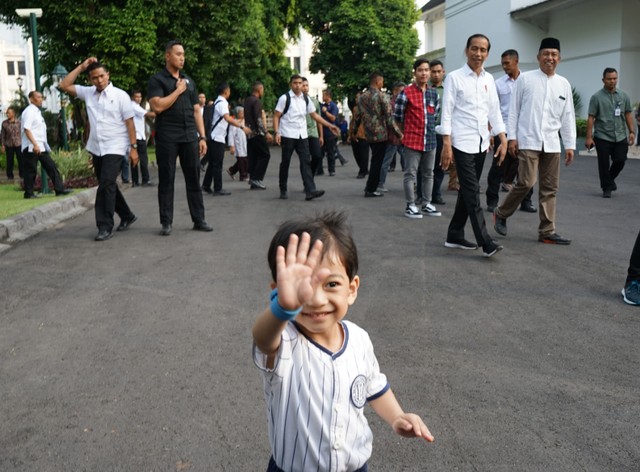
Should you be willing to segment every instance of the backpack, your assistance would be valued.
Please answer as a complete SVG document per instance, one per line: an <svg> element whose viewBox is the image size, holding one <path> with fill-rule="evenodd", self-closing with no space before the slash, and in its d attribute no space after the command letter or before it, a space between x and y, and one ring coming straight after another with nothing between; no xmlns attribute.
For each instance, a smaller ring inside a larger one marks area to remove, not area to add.
<svg viewBox="0 0 640 472"><path fill-rule="evenodd" d="M288 111L290 106L291 98L289 93L288 92L285 94L286 100L285 106L284 108L281 115L284 116ZM308 108L309 100L308 96L303 94L303 95L305 102L306 107Z"/></svg>
<svg viewBox="0 0 640 472"><path fill-rule="evenodd" d="M208 107L211 108L211 114L205 113L205 127L208 131L206 137L207 141L211 139L211 134L213 131L223 118L223 115L213 124L213 117L215 113L215 106L222 100L218 100L211 106ZM205 110L206 112L206 107Z"/></svg>

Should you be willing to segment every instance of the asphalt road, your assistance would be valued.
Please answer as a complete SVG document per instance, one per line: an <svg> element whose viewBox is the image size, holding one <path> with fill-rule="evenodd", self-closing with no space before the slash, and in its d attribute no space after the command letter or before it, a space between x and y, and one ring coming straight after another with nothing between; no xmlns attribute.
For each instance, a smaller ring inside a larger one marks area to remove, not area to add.
<svg viewBox="0 0 640 472"><path fill-rule="evenodd" d="M396 171L388 177L386 197L365 200L350 149L341 148L351 161L333 177L317 177L317 184L328 191L323 198L306 203L296 164L290 170L289 201L278 200L277 177L280 151L274 148L265 191L250 191L245 184L225 178L225 187L234 193L228 197L205 196L207 219L216 229L213 233L192 232L181 173L177 173L176 211L173 235L161 238L155 189L131 188L124 193L139 221L106 243L95 243L94 215L91 211L0 254L0 471L265 471L269 455L267 427L260 377L251 360L251 324L269 298L266 249L276 226L288 217L338 208L348 212L360 253L360 294L348 317L369 331L381 366L405 409L420 414L437 438L433 444L399 438L368 409L375 440L371 471L640 471L640 309L623 304L620 294L632 246L640 226L640 160L628 161L613 199L600 198L595 157L586 155L562 172L558 203L558 232L574 241L568 248L537 243L538 216L517 212L509 221L509 237L499 239L506 248L493 259L484 259L479 251L456 251L442 247L456 195L446 191L442 217L413 220L403 217L402 174Z"/></svg>

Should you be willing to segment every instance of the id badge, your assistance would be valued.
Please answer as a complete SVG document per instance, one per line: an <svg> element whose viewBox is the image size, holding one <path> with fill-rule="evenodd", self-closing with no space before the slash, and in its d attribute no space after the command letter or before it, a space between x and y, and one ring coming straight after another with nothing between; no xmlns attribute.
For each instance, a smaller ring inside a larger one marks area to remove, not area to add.
<svg viewBox="0 0 640 472"><path fill-rule="evenodd" d="M617 107L614 112L614 116L618 117L621 116L621 109L618 107Z"/></svg>

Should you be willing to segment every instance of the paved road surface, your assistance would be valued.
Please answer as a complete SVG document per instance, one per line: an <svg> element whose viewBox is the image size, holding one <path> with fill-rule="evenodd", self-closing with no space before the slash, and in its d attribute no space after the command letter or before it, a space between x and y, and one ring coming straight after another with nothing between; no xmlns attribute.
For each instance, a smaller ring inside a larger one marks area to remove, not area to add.
<svg viewBox="0 0 640 472"><path fill-rule="evenodd" d="M362 282L358 300L348 316L370 332L382 368L405 409L421 414L437 438L433 445L399 438L369 410L375 440L370 469L378 471L640 471L640 309L623 304L620 295L632 246L640 225L640 160L629 161L612 200L599 197L595 157L583 157L562 172L558 212L558 232L575 240L570 247L547 246L536 242L537 216L519 212L509 220L509 237L500 239L506 248L492 260L482 258L480 252L459 252L442 247L456 195L445 193L444 217L409 220L403 216L402 175L390 173L386 198L365 200L350 151L343 149L352 161L333 177L318 177L318 186L328 191L322 199L305 203L297 166L292 164L289 201L279 201L276 181L279 150L274 150L265 192L247 190L246 184L224 179L232 197L205 197L208 221L216 227L213 233L192 232L179 171L174 234L160 238L155 189L129 188L125 195L140 221L106 243L94 243L94 217L91 211L8 250L0 255L0 421L0 471L265 471L269 454L266 419L259 375L252 364L250 326L269 298L266 247L277 225L287 217L338 208L348 211L360 252Z"/></svg>

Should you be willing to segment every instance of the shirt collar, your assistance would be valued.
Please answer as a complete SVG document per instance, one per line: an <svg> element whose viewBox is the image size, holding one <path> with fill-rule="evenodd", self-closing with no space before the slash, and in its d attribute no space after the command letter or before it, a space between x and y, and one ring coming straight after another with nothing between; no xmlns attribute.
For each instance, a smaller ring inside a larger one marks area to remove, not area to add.
<svg viewBox="0 0 640 472"><path fill-rule="evenodd" d="M94 88L94 91L95 95L105 95L105 96L109 95L110 92L113 87L113 85L110 81L109 84L100 92L96 91L98 90Z"/></svg>
<svg viewBox="0 0 640 472"><path fill-rule="evenodd" d="M476 74L475 71L472 70L466 62L463 67L463 68L465 75L470 75L472 74L481 77L485 74L485 70L486 69L482 68L480 74Z"/></svg>

